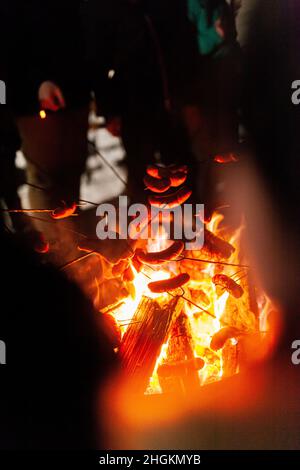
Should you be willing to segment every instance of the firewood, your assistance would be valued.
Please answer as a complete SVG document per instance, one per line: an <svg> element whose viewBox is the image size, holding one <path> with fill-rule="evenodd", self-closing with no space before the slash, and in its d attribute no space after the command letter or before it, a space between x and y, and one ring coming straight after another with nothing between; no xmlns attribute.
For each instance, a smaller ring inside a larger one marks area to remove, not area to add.
<svg viewBox="0 0 300 470"><path fill-rule="evenodd" d="M119 353L122 365L127 378L131 381L133 390L137 393L143 393L145 392L153 372L162 347L166 341L172 325L181 311L183 306L183 301L181 297L176 297L172 298L169 296L152 299L144 296L141 301L132 319L131 323L125 333L121 343Z"/></svg>
<svg viewBox="0 0 300 470"><path fill-rule="evenodd" d="M160 384L164 393L177 392L182 392L186 393L199 385L198 370L204 366L204 362L200 358L198 365L202 367L181 367L181 371L177 368L171 367L175 364L191 364L194 360L194 365L196 365L197 358L194 357L194 351L190 323L186 314L182 312L171 329L166 356L167 358L161 366L158 372Z"/></svg>
<svg viewBox="0 0 300 470"><path fill-rule="evenodd" d="M202 358L195 358L189 360L176 362L172 363L165 363L158 367L158 377L165 378L173 376L182 376L187 374L192 371L197 371L203 368L205 364Z"/></svg>

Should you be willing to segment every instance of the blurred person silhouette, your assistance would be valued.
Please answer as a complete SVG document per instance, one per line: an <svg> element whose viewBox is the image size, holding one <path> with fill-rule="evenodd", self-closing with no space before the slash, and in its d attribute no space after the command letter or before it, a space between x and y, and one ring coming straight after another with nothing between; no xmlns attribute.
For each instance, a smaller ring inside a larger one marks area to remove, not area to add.
<svg viewBox="0 0 300 470"><path fill-rule="evenodd" d="M193 0L168 2L140 0L132 3L111 30L118 33L112 36L115 42L115 65L111 67L115 72L111 85L117 106L111 105L115 115L119 114L120 119L108 118L110 128L121 134L127 155L130 185L143 199L144 191L142 181L146 165L156 160L165 163L186 163L190 165L195 199L208 203L213 183L210 174L212 157L219 151L226 152L237 146L237 90L238 48L235 38L235 31L232 12L224 0ZM102 41L102 44L114 42L112 37L110 41ZM124 10L126 2L121 2Z"/></svg>
<svg viewBox="0 0 300 470"><path fill-rule="evenodd" d="M143 181L147 164L159 161L166 163L186 163L193 160L188 145L187 135L182 122L175 112L171 111L171 98L172 92L169 86L169 80L165 54L161 47L160 38L153 18L151 5L143 1L127 1L115 0L101 5L96 1L90 1L87 9L89 13L88 23L91 34L89 42L90 55L103 64L103 57L107 56L107 75L106 92L102 81L95 84L99 110L106 116L108 129L114 134L121 136L126 151L129 193L136 200L144 200L146 196ZM173 20L173 16L177 17L177 23L173 25L172 38L177 41L173 45L175 49L179 41L175 32L176 26L180 27L181 35L181 44L192 44L188 22L178 14L178 2L172 2L170 24ZM185 54L180 54L183 67L179 67L173 75L174 82L184 79L187 84L189 75L191 54L189 46L184 46ZM101 64L96 64L96 70L101 69ZM178 18L182 19L183 26L178 22ZM188 87L176 87L180 90ZM173 54L172 49L167 52Z"/></svg>
<svg viewBox="0 0 300 470"><path fill-rule="evenodd" d="M300 174L298 129L300 121L300 108L292 102L292 83L300 76L299 57L299 9L296 1L290 0L284 2L280 0L261 2L250 0L243 0L240 12L240 33L243 38L243 49L245 60L243 72L242 107L244 125L247 131L247 150L250 155L249 159L269 200L270 221L274 226L273 242L279 247L273 250L278 256L273 256L270 249L265 251L271 255L265 263L263 256L257 260L265 281L273 295L281 297L283 302L296 306L298 302L299 265L298 260L299 222L296 216L300 201L299 180ZM265 232L266 238L262 237L263 229L253 228L253 245L258 236L266 247L271 233ZM298 315L293 315L295 321L298 322ZM272 275L267 275L271 266ZM282 279L282 272L286 275L285 280ZM263 206L259 212L267 209ZM259 251L260 256L264 252Z"/></svg>
<svg viewBox="0 0 300 470"><path fill-rule="evenodd" d="M102 86L107 82L102 78L107 76L108 60L111 56L109 47L103 50L99 60L89 56L89 39L93 25L88 22L89 3L77 0L71 4L66 1L50 0L43 3L33 0L25 4L18 0L1 3L1 11L5 26L2 34L9 37L5 60L7 72L7 101L16 121L22 142L22 148L27 164L27 182L29 186L29 199L30 209L44 210L52 210L58 207L68 207L78 202L80 195L80 179L85 167L87 155L87 136L90 93L93 87L105 95ZM47 259L59 265L78 256L77 244L81 234L74 230L74 218L56 221L41 213L33 220L36 229L45 234L46 242L50 242L50 251ZM110 262L115 262L127 256L128 245L120 240L117 247L110 240L99 248L103 255ZM100 15L105 13L106 2L99 2L104 9L96 12Z"/></svg>
<svg viewBox="0 0 300 470"><path fill-rule="evenodd" d="M76 286L53 268L42 266L33 252L23 247L12 235L5 233L1 225L0 234L0 242L2 250L1 275L5 306L2 310L0 320L1 339L6 345L6 364L0 366L0 450L76 450L99 449L109 445L105 440L105 430L102 425L102 403L100 398L104 390L105 382L116 370L117 365L113 349L114 345L109 338L108 325L103 315L94 311L93 307Z"/></svg>
<svg viewBox="0 0 300 470"><path fill-rule="evenodd" d="M192 149L198 163L197 177L199 189L199 197L207 203L206 212L208 216L218 204L225 203L218 199L217 188L218 179L222 181L222 175L218 175L218 169L213 160L216 155L224 154L236 151L238 146L238 117L240 69L240 52L236 37L233 10L224 0L187 0L188 16L193 25L197 41L198 54L196 69L191 85L194 94L193 99L183 109L184 120L191 142Z"/></svg>
<svg viewBox="0 0 300 470"><path fill-rule="evenodd" d="M8 38L6 54L7 80L7 101L14 114L22 143L22 148L27 164L27 182L32 185L29 189L29 201L31 209L54 209L64 205L68 206L79 200L80 176L84 170L87 154L86 143L89 103L89 86L85 64L84 44L82 40L80 16L80 2L70 2L51 0L42 3L34 0L25 3L18 0L1 3L1 16L3 20L3 28L2 35ZM35 222L36 227L45 234L53 246L59 248L62 244L59 234L59 228L53 225ZM64 247L67 252L71 240L65 240Z"/></svg>
<svg viewBox="0 0 300 470"><path fill-rule="evenodd" d="M239 63L239 48L236 39L236 31L232 11L225 0L188 0L188 15L195 28L199 53L199 67L195 85L199 94L199 107L208 122L208 134L203 136L202 143L198 143L204 149L199 152L213 155L220 151L226 152L232 150L237 144L237 86L236 82Z"/></svg>

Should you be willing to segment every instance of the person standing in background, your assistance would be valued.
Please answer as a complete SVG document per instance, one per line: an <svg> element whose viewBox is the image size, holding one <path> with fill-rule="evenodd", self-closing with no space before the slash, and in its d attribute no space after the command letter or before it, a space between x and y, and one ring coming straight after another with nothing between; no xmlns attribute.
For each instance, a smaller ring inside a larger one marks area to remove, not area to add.
<svg viewBox="0 0 300 470"><path fill-rule="evenodd" d="M171 2L170 14L166 14L170 3L149 2L142 0L133 1L115 0L101 3L91 0L86 8L89 14L87 22L90 34L89 45L89 55L96 71L106 64L106 73L110 74L106 84L95 80L95 89L99 112L105 115L108 129L121 137L126 153L126 162L128 169L128 192L133 200L143 201L146 196L143 180L147 164L155 162L170 163L186 163L190 158L186 134L183 124L179 119L172 102L175 97L173 82L185 77L185 84L190 83L190 66L188 62L192 47L186 47L188 23L182 7L178 8L182 2ZM177 54L180 61L174 74L174 66L171 73L169 66L180 44L184 49L184 54ZM163 43L165 39L175 40L166 51ZM186 91L188 86L176 87Z"/></svg>
<svg viewBox="0 0 300 470"><path fill-rule="evenodd" d="M3 20L4 35L7 39L6 63L7 73L7 103L13 112L22 142L22 148L27 164L27 182L31 185L29 189L30 209L54 209L58 207L69 206L77 202L79 198L80 177L84 169L87 155L86 142L90 94L85 64L85 55L81 32L80 13L80 1L73 2L72 6L66 1L50 0L42 3L36 0L25 2L14 0L1 3L1 16ZM58 226L35 221L36 228L45 234L53 249L61 250L62 237ZM68 250L69 240L66 231L64 231L65 249Z"/></svg>
<svg viewBox="0 0 300 470"><path fill-rule="evenodd" d="M238 141L238 114L240 53L238 44L236 40L236 33L232 8L223 0L188 0L188 16L193 25L197 40L198 55L197 62L197 70L193 79L192 87L194 91L195 101L187 104L183 110L185 123L191 140L191 144L198 163L197 176L200 188L199 197L207 203L207 210L208 216L218 202L215 188L216 184L215 167L213 160L215 155L233 152L237 149Z"/></svg>

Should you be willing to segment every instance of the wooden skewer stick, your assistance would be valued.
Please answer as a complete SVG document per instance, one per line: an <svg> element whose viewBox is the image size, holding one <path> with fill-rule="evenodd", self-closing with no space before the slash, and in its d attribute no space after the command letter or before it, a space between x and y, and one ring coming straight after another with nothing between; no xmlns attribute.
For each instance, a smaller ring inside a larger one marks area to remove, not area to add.
<svg viewBox="0 0 300 470"><path fill-rule="evenodd" d="M107 165L114 174L125 186L126 187L128 187L128 184L123 178L117 171L108 161L100 152L97 148L94 142L88 140L88 143L92 146L94 151L99 158Z"/></svg>
<svg viewBox="0 0 300 470"><path fill-rule="evenodd" d="M89 257L94 254L98 254L94 251L91 251L93 252L90 252L69 262L60 267L59 270L64 270L83 260Z"/></svg>
<svg viewBox="0 0 300 470"><path fill-rule="evenodd" d="M185 260L199 262L210 264L223 265L228 266L239 267L247 269L251 269L252 268L248 265L246 265L231 263L219 261L207 260L197 258L187 257L181 257L183 258L173 260L173 261L178 262Z"/></svg>
<svg viewBox="0 0 300 470"><path fill-rule="evenodd" d="M48 189L44 188L31 183L25 182L24 184L35 189L46 192L50 192L54 190L50 188ZM99 203L98 203L83 199L79 199L78 201L86 204L90 204L95 206L96 207L100 206L99 205Z"/></svg>
<svg viewBox="0 0 300 470"><path fill-rule="evenodd" d="M55 210L39 209L1 209L2 212L13 213L51 213Z"/></svg>

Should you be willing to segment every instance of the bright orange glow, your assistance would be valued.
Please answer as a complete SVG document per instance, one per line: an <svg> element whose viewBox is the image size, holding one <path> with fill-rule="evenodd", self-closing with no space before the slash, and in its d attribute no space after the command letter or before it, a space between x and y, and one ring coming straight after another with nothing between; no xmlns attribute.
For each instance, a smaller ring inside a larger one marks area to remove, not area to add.
<svg viewBox="0 0 300 470"><path fill-rule="evenodd" d="M144 265L141 273L135 271L134 288L134 295L125 299L121 306L114 310L114 315L121 328L123 336L127 329L143 297L154 299L158 302L163 302L177 295L184 295L185 302L183 312L186 316L191 336L189 340L192 348L194 358L204 360L204 367L196 372L199 385L209 384L238 373L240 368L239 354L247 349L246 353L255 360L264 355L262 351L258 354L260 344L264 342L266 331L268 314L275 308L265 294L250 284L250 271L247 265L247 259L241 258L240 247L240 240L244 225L230 233L224 228L223 216L215 213L211 221L206 227L211 232L232 245L236 249L224 265L220 258L209 257L200 251L187 253L185 257L193 259L178 262L174 261L158 266ZM153 294L148 288L149 282L167 279L182 272L188 272L192 278L182 291L160 294ZM160 394L164 392L159 375L159 366L172 363L168 346L169 337L166 341L161 347L148 387L145 391L146 394ZM215 275L221 273L236 281L243 288L243 294L240 298L236 298L224 288L214 284L212 280ZM148 240L148 252L161 251L168 246L167 234L160 231L155 240ZM212 349L212 339L221 330L226 332L226 327L229 332L235 331L232 335L225 339L218 350ZM202 258L213 262L202 263ZM182 360L192 359L187 357ZM246 359L251 362L251 357Z"/></svg>
<svg viewBox="0 0 300 470"><path fill-rule="evenodd" d="M43 120L46 119L47 115L45 110L40 110L39 114L41 119Z"/></svg>

